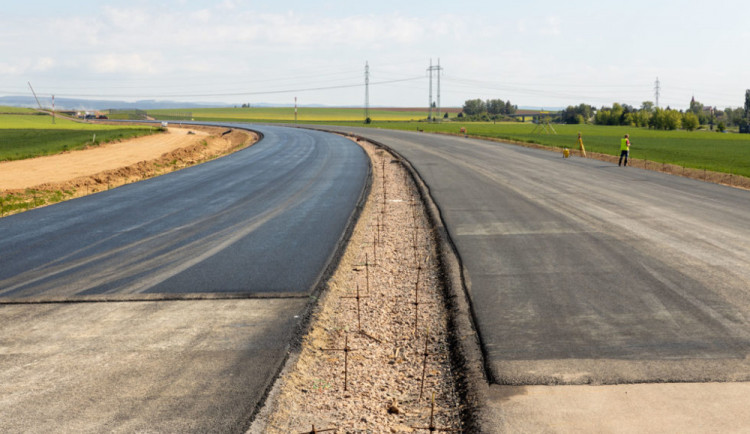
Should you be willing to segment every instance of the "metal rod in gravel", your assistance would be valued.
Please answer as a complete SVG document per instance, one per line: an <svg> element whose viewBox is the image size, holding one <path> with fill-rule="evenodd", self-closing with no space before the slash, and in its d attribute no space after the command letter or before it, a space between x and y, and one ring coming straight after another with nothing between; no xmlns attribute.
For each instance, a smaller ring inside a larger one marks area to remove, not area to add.
<svg viewBox="0 0 750 434"><path fill-rule="evenodd" d="M348 334L345 338L345 344L344 348L322 348L323 351L340 351L344 352L345 357L344 370L344 391L347 391L348 381L348 353L352 351L356 351L356 348L350 348L348 345Z"/></svg>
<svg viewBox="0 0 750 434"><path fill-rule="evenodd" d="M317 429L316 429L314 423L312 426L312 430L310 431L302 432L298 434L314 434L324 432L332 431L336 431L338 428Z"/></svg>
<svg viewBox="0 0 750 434"><path fill-rule="evenodd" d="M361 296L360 293L359 289L359 285L357 283L356 288L356 296L342 296L339 298L356 299L357 305L357 316L358 332L362 332L361 324L360 301L363 298L368 298L368 296Z"/></svg>
<svg viewBox="0 0 750 434"><path fill-rule="evenodd" d="M357 300L357 318L358 328L357 332L362 335L371 339L379 343L382 343L382 340L378 339L378 338L371 335L364 330L363 330L361 326L360 301L363 298L370 298L367 296L361 296L359 290L359 285L356 285L356 296L342 296L339 298L351 298Z"/></svg>
<svg viewBox="0 0 750 434"><path fill-rule="evenodd" d="M425 341L423 357L423 367L421 379L420 391L419 400L421 401L423 397L424 386L426 373L428 355L432 355L428 352L429 330L428 328L425 335Z"/></svg>
<svg viewBox="0 0 750 434"><path fill-rule="evenodd" d="M456 430L448 428L439 428L435 426L434 421L435 399L435 394L433 391L432 398L430 416L430 422L428 427L411 427L412 429L419 430L427 430L431 432L437 432L435 431L446 432L460 432L460 430Z"/></svg>

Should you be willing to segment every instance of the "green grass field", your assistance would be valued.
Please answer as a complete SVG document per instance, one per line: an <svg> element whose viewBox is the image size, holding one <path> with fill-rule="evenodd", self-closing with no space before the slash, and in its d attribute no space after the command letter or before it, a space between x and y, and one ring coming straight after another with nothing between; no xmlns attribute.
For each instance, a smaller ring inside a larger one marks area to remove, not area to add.
<svg viewBox="0 0 750 434"><path fill-rule="evenodd" d="M440 124L414 123L387 124L386 128L409 130L422 129L426 132L438 132L460 134L460 127L466 127L468 135L534 143L553 147L577 149L577 133L581 132L586 151L614 155L619 155L620 138L626 133L630 135L631 145L631 157L645 160L719 172L737 174L750 177L750 135L745 135L704 131L668 131L629 127L586 125L552 125L558 134L549 134L534 132L536 125L520 123L468 123L453 122Z"/></svg>
<svg viewBox="0 0 750 434"><path fill-rule="evenodd" d="M33 114L37 112L36 110L29 108L24 108L8 106L0 106L0 114Z"/></svg>
<svg viewBox="0 0 750 434"><path fill-rule="evenodd" d="M146 135L153 133L156 129L139 126L117 126L81 123L57 117L53 125L51 116L45 115L6 114L0 116L0 161L15 160L53 154L69 150L79 149L92 145Z"/></svg>
<svg viewBox="0 0 750 434"><path fill-rule="evenodd" d="M632 143L631 157L661 163L673 164L690 168L737 174L750 177L750 135L704 131L665 131L640 128L588 125L553 125L558 134L549 134L534 132L536 125L528 123L494 123L460 122L452 112L450 122L437 123L417 122L427 118L427 111L399 111L375 109L370 110L371 124L363 125L363 109L319 108L299 108L297 123L344 125L407 130L459 134L459 129L463 126L473 136L512 140L533 143L553 147L577 149L577 134L581 131L587 151L619 156L619 139L626 133L630 134ZM294 122L294 108L227 108L223 109L192 109L192 119L207 121ZM169 115L190 110L150 110L149 115L166 119L180 119Z"/></svg>
<svg viewBox="0 0 750 434"><path fill-rule="evenodd" d="M194 121L218 121L222 120L252 122L294 122L294 107L283 107L281 108L218 108L196 109L175 109L149 110L149 115L161 120L186 120L184 114L191 113ZM364 122L364 110L360 108L298 108L297 119L298 123L339 122ZM427 111L402 111L379 109L370 109L370 117L374 122L411 121L426 119L428 115Z"/></svg>

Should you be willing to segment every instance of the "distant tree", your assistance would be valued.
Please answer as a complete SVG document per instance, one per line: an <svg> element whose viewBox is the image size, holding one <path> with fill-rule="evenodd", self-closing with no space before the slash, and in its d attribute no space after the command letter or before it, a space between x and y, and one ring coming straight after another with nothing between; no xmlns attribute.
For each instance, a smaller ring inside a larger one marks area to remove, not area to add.
<svg viewBox="0 0 750 434"><path fill-rule="evenodd" d="M644 101L641 106L641 111L644 111L648 113L652 113L654 109L654 103L650 101Z"/></svg>
<svg viewBox="0 0 750 434"><path fill-rule="evenodd" d="M490 100L487 100L486 105L486 110L489 114L493 115L504 114L505 110L506 102L501 99L494 99Z"/></svg>
<svg viewBox="0 0 750 434"><path fill-rule="evenodd" d="M649 122L649 127L656 129L674 130L680 127L682 118L682 114L678 110L656 108Z"/></svg>
<svg viewBox="0 0 750 434"><path fill-rule="evenodd" d="M463 112L459 112L457 116L457 118L462 118L464 117L464 113Z"/></svg>
<svg viewBox="0 0 750 434"><path fill-rule="evenodd" d="M665 118L664 129L671 130L675 130L681 127L681 115L679 111L670 109L665 112Z"/></svg>
<svg viewBox="0 0 750 434"><path fill-rule="evenodd" d="M594 120L597 125L608 125L611 113L611 109L606 107L603 107L599 110L598 110L595 116Z"/></svg>
<svg viewBox="0 0 750 434"><path fill-rule="evenodd" d="M443 117L444 119L448 119L449 117L449 116L448 112L445 112Z"/></svg>
<svg viewBox="0 0 750 434"><path fill-rule="evenodd" d="M726 126L724 122L723 121L719 121L717 125L717 132L723 132L726 130Z"/></svg>
<svg viewBox="0 0 750 434"><path fill-rule="evenodd" d="M463 112L467 115L471 116L474 115L478 115L482 113L486 112L486 104L480 99L474 99L470 100L466 100L463 107Z"/></svg>
<svg viewBox="0 0 750 434"><path fill-rule="evenodd" d="M686 111L682 116L681 120L683 128L689 131L693 131L700 125L698 117L695 113L691 111Z"/></svg>

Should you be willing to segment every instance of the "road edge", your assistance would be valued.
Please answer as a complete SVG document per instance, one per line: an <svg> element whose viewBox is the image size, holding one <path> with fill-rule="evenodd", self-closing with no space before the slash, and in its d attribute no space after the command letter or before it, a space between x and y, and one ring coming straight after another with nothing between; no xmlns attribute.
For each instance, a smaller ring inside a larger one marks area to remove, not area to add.
<svg viewBox="0 0 750 434"><path fill-rule="evenodd" d="M293 369L300 355L304 336L310 331L314 314L318 310L320 305L318 302L328 282L337 269L368 199L372 185L372 162L368 156L367 161L367 172L364 185L355 206L350 215L344 230L328 260L327 264L319 276L309 296L309 300L300 316L300 319L293 331L287 354L269 383L261 398L255 406L249 418L242 428L242 432L259 433L264 431L266 420L264 414L273 411L267 404L272 403L280 392L280 379ZM363 148L356 146L363 152Z"/></svg>
<svg viewBox="0 0 750 434"><path fill-rule="evenodd" d="M357 134L346 134L359 140L364 140L384 149L399 159L399 163L408 171L416 186L439 245L439 261L449 324L451 357L454 370L456 387L462 402L461 415L466 432L474 432L489 433L496 432L497 426L492 423L491 411L488 405L489 399L489 385L484 368L484 360L465 284L462 264L457 250L445 225L439 208L431 196L429 186L424 182L416 168L403 156L387 145Z"/></svg>

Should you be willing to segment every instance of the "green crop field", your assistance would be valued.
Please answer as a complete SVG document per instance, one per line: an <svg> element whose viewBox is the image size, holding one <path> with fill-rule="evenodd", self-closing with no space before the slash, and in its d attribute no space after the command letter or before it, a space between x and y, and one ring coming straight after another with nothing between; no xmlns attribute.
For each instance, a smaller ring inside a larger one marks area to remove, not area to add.
<svg viewBox="0 0 750 434"><path fill-rule="evenodd" d="M43 115L6 114L0 116L0 161L23 159L77 149L106 142L147 135L155 132L154 128L138 126L118 126L81 123L58 117L53 125L51 116Z"/></svg>
<svg viewBox="0 0 750 434"><path fill-rule="evenodd" d="M345 125L459 134L459 128L466 127L470 135L475 136L520 141L555 147L577 149L577 134L581 131L586 151L614 155L619 155L619 139L626 133L630 134L632 143L631 157L661 163L673 164L690 168L737 174L750 177L750 135L704 131L666 131L643 128L588 125L553 125L557 134L546 134L535 131L536 125L530 123L510 122L493 123L461 122L451 113L450 122L436 123L418 122L427 118L427 111L401 111L390 109L370 109L372 123L368 125L363 124L364 115L362 108L298 108L297 123ZM279 122L294 122L294 108L224 108L217 109L181 109L149 111L149 115L165 119L184 120L184 113L189 111L192 119L206 121Z"/></svg>
<svg viewBox="0 0 750 434"><path fill-rule="evenodd" d="M195 109L171 109L149 110L149 115L162 120L188 120L185 115L189 113L192 119L198 121L221 121L219 120L250 122L294 122L294 107L283 107L281 108L217 108ZM298 108L297 122L301 123L334 122L364 122L364 110L360 108L304 108ZM417 121L428 117L427 111L376 109L370 109L370 117L374 122L381 121Z"/></svg>
<svg viewBox="0 0 750 434"><path fill-rule="evenodd" d="M15 107L9 106L0 106L0 114L33 114L37 111L36 110L28 108Z"/></svg>
<svg viewBox="0 0 750 434"><path fill-rule="evenodd" d="M619 155L620 138L629 133L631 142L631 157L662 163L673 164L686 167L741 175L750 177L750 135L704 131L667 131L644 128L588 125L552 125L557 133L534 132L536 125L527 123L464 123L454 122L433 124L424 122L374 124L370 127L377 127L415 131L419 129L429 132L460 134L460 128L465 127L468 135L533 143L552 147L577 149L577 135L580 131L587 151L613 155Z"/></svg>

